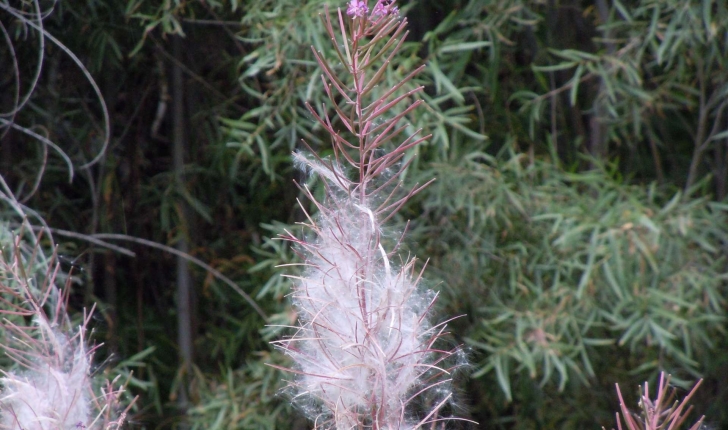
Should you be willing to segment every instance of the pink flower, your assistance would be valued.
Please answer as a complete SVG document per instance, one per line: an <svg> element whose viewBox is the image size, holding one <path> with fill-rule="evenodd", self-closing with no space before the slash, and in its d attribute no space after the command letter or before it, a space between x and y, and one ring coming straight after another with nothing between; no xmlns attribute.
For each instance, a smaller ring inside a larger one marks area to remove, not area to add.
<svg viewBox="0 0 728 430"><path fill-rule="evenodd" d="M350 0L347 10L347 15L354 17L364 17L368 12L368 7L365 0Z"/></svg>
<svg viewBox="0 0 728 430"><path fill-rule="evenodd" d="M396 15L400 12L397 6L394 6L394 0L378 0L378 1L374 8L373 13L374 16Z"/></svg>

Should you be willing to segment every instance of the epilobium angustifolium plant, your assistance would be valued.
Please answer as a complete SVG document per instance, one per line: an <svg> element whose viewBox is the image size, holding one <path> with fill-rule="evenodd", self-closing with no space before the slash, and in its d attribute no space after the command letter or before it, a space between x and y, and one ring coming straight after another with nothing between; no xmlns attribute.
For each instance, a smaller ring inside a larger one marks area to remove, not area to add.
<svg viewBox="0 0 728 430"><path fill-rule="evenodd" d="M622 417L625 421L627 430L679 430L694 407L687 405L703 381L699 380L687 395L681 400L676 400L676 389L670 390L670 376L661 371L657 392L657 396L654 400L650 398L649 385L647 381L640 389L639 405L641 410L639 414L633 413L627 408L618 384L616 386ZM703 428L704 415L687 430L699 430ZM618 430L624 429L618 412L616 416Z"/></svg>
<svg viewBox="0 0 728 430"><path fill-rule="evenodd" d="M37 229L29 220L34 218L43 226L40 231L47 232L47 225L34 211L24 206L23 202L30 199L37 191L47 167L46 160L38 167L35 183L30 191L20 184L15 192L0 174L0 351L0 362L4 367L0 369L0 430L115 430L122 427L132 402L122 407L121 397L125 391L116 378L109 382L99 371L95 376L92 365L95 349L87 339L92 311L84 312L82 321L74 322L68 314L68 296L73 275L62 271L54 255L49 257L44 251L40 237L31 232ZM89 167L102 159L109 136L108 113L99 89L80 59L46 30L44 22L58 2L4 2L0 3L0 9L14 18L13 27L25 35L17 40L38 44L38 60L29 85L23 78L18 60L25 57L17 52L12 38L2 25L9 54L13 61L8 61L8 70L14 77L14 96L6 99L14 103L10 109L0 113L0 140L11 128L40 141L47 155L48 148L58 153L69 169L69 179L73 177L73 164L71 158L57 144L28 128L18 125L19 111L37 101L33 94L43 73L47 43L51 43L64 52L80 67L99 98L104 118L105 139L100 151L85 167ZM18 191L26 193L21 198L16 195Z"/></svg>
<svg viewBox="0 0 728 430"><path fill-rule="evenodd" d="M287 231L283 238L295 243L303 259L303 275L294 277L293 303L298 319L294 334L274 343L295 361L295 368L286 370L296 375L291 383L296 392L295 397L314 421L316 428L355 429L402 429L435 428L457 418L444 417L444 407L451 400L450 381L458 349L438 349L437 342L445 333L446 322L434 325L428 321L437 294L420 288L421 274L413 258L397 261L398 239L386 244L384 225L408 199L428 184L405 189L402 184L402 175L409 164L405 159L406 152L427 139L420 132L406 133L408 126L401 120L423 102L412 97L423 87L407 89L410 81L425 66L420 66L391 88L379 88L391 60L398 52L406 36L407 19L401 18L393 1L379 0L371 10L364 0L351 0L345 14L339 9L333 22L327 9L321 18L339 60L335 65L314 49L314 55L323 72L322 80L335 115L329 116L325 105L319 110L307 104L310 113L331 138L333 157L324 159L308 146L311 153L295 152L294 159L301 168L319 177L325 188L324 197L318 200L306 185L300 187L318 211L303 224L305 232L299 237Z"/></svg>
<svg viewBox="0 0 728 430"><path fill-rule="evenodd" d="M77 324L72 323L67 314L67 294L70 279L63 290L56 285L60 267L54 261L43 256L38 245L29 245L23 234L17 234L12 247L0 247L0 330L4 336L1 345L5 352L16 365L16 370L2 370L0 398L0 429L19 430L74 430L78 429L115 430L121 428L128 410L120 407L120 398L124 390L116 381L104 381L101 386L96 386L92 377L92 359L95 348L88 347L86 337L91 312L85 314L83 320ZM13 231L0 223L0 235ZM31 242L38 243L36 238L31 235ZM41 275L44 266L48 272Z"/></svg>

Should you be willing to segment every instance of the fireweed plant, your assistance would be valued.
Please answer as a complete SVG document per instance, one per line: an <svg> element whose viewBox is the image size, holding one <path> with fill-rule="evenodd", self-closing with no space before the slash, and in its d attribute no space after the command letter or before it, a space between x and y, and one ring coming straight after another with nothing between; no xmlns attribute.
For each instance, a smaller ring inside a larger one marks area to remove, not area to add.
<svg viewBox="0 0 728 430"><path fill-rule="evenodd" d="M88 342L89 326L93 309L84 313L80 321L74 321L68 314L68 300L73 274L62 271L55 255L43 243L54 243L53 238L48 236L46 223L37 213L22 204L38 190L46 169L45 162L37 170L33 188L20 197L0 174L0 351L0 430L115 430L121 428L134 401L127 402L124 385L116 378L109 382L101 372L95 372L92 359L97 348ZM0 1L0 10L14 17L14 25L24 33L37 32L35 36L27 36L27 40L37 40L38 61L26 90L21 91L22 73L16 49L4 28L7 51L12 59L8 68L13 75L15 86L8 99L14 102L11 108L0 113L0 138L11 128L35 139L43 145L43 154L54 150L69 168L69 178L73 178L73 164L70 157L57 144L28 128L18 125L23 108L34 103L33 93L42 74L46 48L49 41L68 55L81 69L98 95L104 116L104 128L108 135L108 115L98 87L78 58L44 28L44 19L54 10L55 2L41 4L36 2L22 2L17 8ZM86 166L94 164L102 158L108 138L104 138L103 148ZM34 219L39 228L30 222Z"/></svg>
<svg viewBox="0 0 728 430"><path fill-rule="evenodd" d="M0 248L0 296L2 321L0 326L3 336L2 347L7 355L17 365L15 370L2 371L0 399L0 429L25 430L68 430L75 429L114 430L121 428L131 404L124 409L121 405L121 398L125 390L117 381L99 381L100 375L93 377L92 360L96 348L88 346L86 334L93 310L85 313L80 323L73 323L67 314L67 300L71 277L61 271L53 256L49 260L40 250L39 246L30 246L23 234L18 234L11 248ZM60 289L57 285L59 277L66 277L65 287ZM38 237L30 236L32 242L39 243ZM0 232L8 226L0 225Z"/></svg>
<svg viewBox="0 0 728 430"><path fill-rule="evenodd" d="M313 118L330 135L333 148L332 158L323 158L304 142L310 153L294 152L294 160L306 173L315 174L324 184L324 198L317 199L306 185L299 186L318 211L317 216L307 216L301 237L287 231L281 237L294 243L303 260L302 276L288 275L294 282L292 298L298 321L291 336L272 342L295 361L295 368L280 368L295 375L291 382L295 400L319 428L352 429L402 429L439 428L455 418L443 416L452 395L450 388L453 370L459 366L460 349L438 349L437 342L445 333L447 321L433 326L428 319L438 294L419 288L423 271L417 271L414 257L395 261L401 238L387 246L383 226L407 200L430 183L405 189L401 178L408 165L405 153L430 137L420 135L421 129L409 134L403 118L423 102L412 98L422 87L407 90L406 84L425 67L418 67L390 89L379 88L391 60L397 54L407 34L407 22L392 1L379 0L371 10L364 0L351 0L344 15L340 8L335 16L337 29L327 8L321 18L341 65L336 67L314 49L314 55L323 72L321 77L335 115L330 118L324 105L320 111L306 104Z"/></svg>
<svg viewBox="0 0 728 430"><path fill-rule="evenodd" d="M639 404L641 410L639 414L631 412L626 406L619 385L616 383L616 390L618 395L622 417L625 421L627 430L658 430L663 429L674 430L681 429L692 409L692 405L688 406L689 401L695 393L703 380L699 380L687 395L680 401L676 400L676 389L670 390L670 376L661 371L657 392L657 396L654 400L650 398L649 385L646 381L640 389ZM699 430L703 428L704 415L688 429L691 430ZM616 418L618 430L623 430L622 422L618 412Z"/></svg>

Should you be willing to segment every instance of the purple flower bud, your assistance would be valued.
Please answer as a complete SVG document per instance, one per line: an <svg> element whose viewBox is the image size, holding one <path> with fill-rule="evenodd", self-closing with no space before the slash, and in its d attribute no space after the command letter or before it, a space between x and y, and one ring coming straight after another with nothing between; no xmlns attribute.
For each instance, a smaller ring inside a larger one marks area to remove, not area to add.
<svg viewBox="0 0 728 430"><path fill-rule="evenodd" d="M346 13L350 16L355 17L362 17L366 16L369 10L365 0L350 0L348 6Z"/></svg>

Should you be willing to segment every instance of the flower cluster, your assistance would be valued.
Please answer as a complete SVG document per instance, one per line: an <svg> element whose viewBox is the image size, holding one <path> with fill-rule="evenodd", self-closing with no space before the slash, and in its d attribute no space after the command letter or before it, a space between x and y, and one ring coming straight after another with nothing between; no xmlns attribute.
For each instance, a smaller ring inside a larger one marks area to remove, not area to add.
<svg viewBox="0 0 728 430"><path fill-rule="evenodd" d="M382 16L391 15L398 16L399 12L398 6L394 5L394 0L378 0L372 12L373 16Z"/></svg>
<svg viewBox="0 0 728 430"><path fill-rule="evenodd" d="M363 17L367 15L369 11L366 0L350 0L347 10L347 15L354 17Z"/></svg>
<svg viewBox="0 0 728 430"><path fill-rule="evenodd" d="M381 17L391 15L396 16L400 13L398 7L394 5L394 0L377 0L374 8L372 12L372 17ZM360 18L366 17L369 12L366 0L350 0L348 4L347 11L346 13L351 17Z"/></svg>

